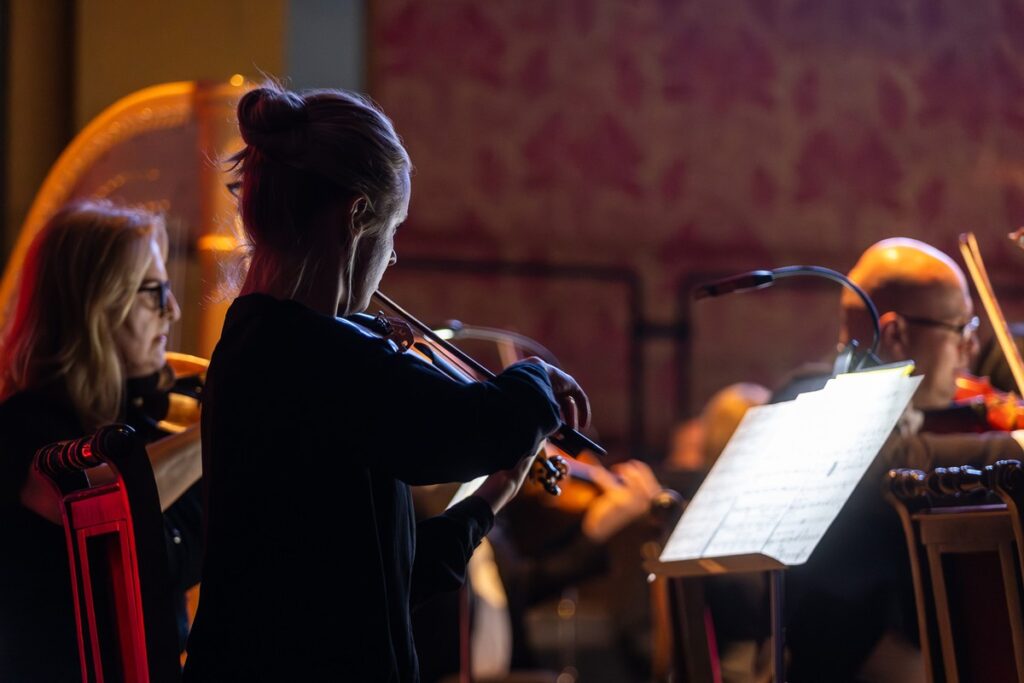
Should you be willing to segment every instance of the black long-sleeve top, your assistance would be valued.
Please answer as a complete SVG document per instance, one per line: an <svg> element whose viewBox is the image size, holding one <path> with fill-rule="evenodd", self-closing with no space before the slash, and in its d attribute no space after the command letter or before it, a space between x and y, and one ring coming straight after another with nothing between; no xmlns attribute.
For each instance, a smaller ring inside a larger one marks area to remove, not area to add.
<svg viewBox="0 0 1024 683"><path fill-rule="evenodd" d="M15 683L36 681L80 683L81 673L64 528L45 519L21 505L19 496L37 450L48 444L87 435L67 395L56 386L46 390L22 391L0 404L0 681ZM163 514L171 580L181 592L198 582L200 562L201 509L199 489L194 486ZM124 422L136 428L143 440L151 441L163 435L150 428L155 416L145 417L135 409L135 399L147 398L155 391L157 376L128 381ZM177 595L183 610L182 594Z"/></svg>
<svg viewBox="0 0 1024 683"><path fill-rule="evenodd" d="M279 680L417 681L417 661L410 628L410 606L432 594L461 585L472 550L494 522L490 507L473 496L439 516L415 525L408 485L458 481L512 467L558 425L557 407L545 372L529 364L517 364L489 382L459 385L417 358L341 319L320 315L295 302L255 294L238 298L230 309L208 372L203 415L204 476L208 486L207 545L201 601L189 644L185 681Z"/></svg>

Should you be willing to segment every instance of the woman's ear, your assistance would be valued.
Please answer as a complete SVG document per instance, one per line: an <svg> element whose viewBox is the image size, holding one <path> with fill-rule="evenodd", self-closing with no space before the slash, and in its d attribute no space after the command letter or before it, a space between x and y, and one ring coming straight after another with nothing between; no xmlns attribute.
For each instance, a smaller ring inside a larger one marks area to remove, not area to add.
<svg viewBox="0 0 1024 683"><path fill-rule="evenodd" d="M880 331L880 342L879 347L880 355L884 362L893 362L907 359L909 355L909 342L906 322L897 312L889 311L879 317Z"/></svg>
<svg viewBox="0 0 1024 683"><path fill-rule="evenodd" d="M357 195L350 200L348 207L348 225L351 235L354 239L360 236L372 223L369 201L364 195Z"/></svg>

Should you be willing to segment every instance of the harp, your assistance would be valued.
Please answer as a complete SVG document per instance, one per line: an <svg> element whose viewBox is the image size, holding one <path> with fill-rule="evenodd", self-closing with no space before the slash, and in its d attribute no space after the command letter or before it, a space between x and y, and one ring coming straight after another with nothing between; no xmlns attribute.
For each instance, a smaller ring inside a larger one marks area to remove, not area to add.
<svg viewBox="0 0 1024 683"><path fill-rule="evenodd" d="M22 264L30 244L49 218L66 202L81 198L108 198L122 204L142 207L162 213L166 217L169 240L168 274L182 309L182 322L171 330L168 349L208 357L218 339L227 305L216 297L225 260L236 251L234 199L224 186L228 179L219 160L242 145L233 113L238 100L247 88L237 79L229 83L176 82L149 87L125 97L104 110L74 138L49 171L30 208L0 282L0 326L6 323L14 302Z"/></svg>

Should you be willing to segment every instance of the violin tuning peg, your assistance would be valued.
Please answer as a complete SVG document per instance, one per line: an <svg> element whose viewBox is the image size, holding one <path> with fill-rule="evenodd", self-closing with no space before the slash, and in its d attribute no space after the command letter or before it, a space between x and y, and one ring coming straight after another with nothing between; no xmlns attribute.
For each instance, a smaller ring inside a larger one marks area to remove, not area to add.
<svg viewBox="0 0 1024 683"><path fill-rule="evenodd" d="M563 456L556 455L548 458L549 461L557 472L557 475L559 479L567 476L569 468L568 464Z"/></svg>
<svg viewBox="0 0 1024 683"><path fill-rule="evenodd" d="M560 486L556 482L556 480L548 479L546 478L543 483L545 489L548 493L552 495L557 496L561 494L561 490Z"/></svg>

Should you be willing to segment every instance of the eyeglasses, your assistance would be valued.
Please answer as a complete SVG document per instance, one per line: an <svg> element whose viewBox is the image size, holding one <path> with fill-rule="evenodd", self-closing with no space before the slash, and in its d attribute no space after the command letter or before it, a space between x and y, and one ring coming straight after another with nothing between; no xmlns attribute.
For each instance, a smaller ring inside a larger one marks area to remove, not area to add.
<svg viewBox="0 0 1024 683"><path fill-rule="evenodd" d="M171 282L166 280L164 281L157 281L152 284L139 287L138 292L146 292L154 295L156 306L162 316L166 315L169 310L169 301L171 293Z"/></svg>
<svg viewBox="0 0 1024 683"><path fill-rule="evenodd" d="M978 316L974 316L966 322L962 324L955 324L924 317L918 317L900 314L903 319L912 324L939 328L948 330L956 333L960 338L962 343L968 342L975 333L980 325L980 321Z"/></svg>

